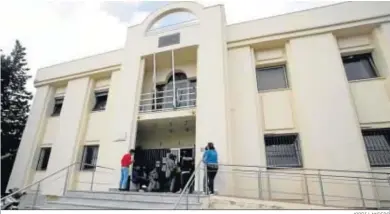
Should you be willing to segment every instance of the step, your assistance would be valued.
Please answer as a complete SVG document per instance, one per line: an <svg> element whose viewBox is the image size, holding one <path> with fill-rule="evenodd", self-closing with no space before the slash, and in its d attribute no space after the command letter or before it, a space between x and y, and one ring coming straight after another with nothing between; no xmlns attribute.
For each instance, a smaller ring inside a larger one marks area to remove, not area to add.
<svg viewBox="0 0 390 214"><path fill-rule="evenodd" d="M63 210L86 210L111 209L115 209L115 208L99 206L92 206L79 203L75 203L59 202L49 202L44 205L37 208L39 209L48 210L56 210L54 209Z"/></svg>
<svg viewBox="0 0 390 214"><path fill-rule="evenodd" d="M63 197L54 202L58 202L75 203L73 202L89 205L99 205L107 207L120 207L124 209L131 209L135 208L142 209L173 209L175 203L169 202L156 201L148 200L146 201L142 200L136 201L138 200L130 200L108 199L98 199L92 196L88 197L80 197L67 196ZM201 204L197 203L189 202L188 206L190 210L191 209L198 209ZM180 203L179 208L186 208L186 202L185 200Z"/></svg>
<svg viewBox="0 0 390 214"><path fill-rule="evenodd" d="M39 207L39 209L108 209L113 210L117 209L124 210L122 209L135 210L147 210L160 209L158 210L166 209L173 210L173 204L169 204L155 203L157 204L149 203L121 203L116 200L109 201L109 200L94 200L83 199L81 200L78 199L77 201L53 201L49 202L43 206ZM188 209L200 209L200 205L191 205ZM182 205L178 209L183 209L186 207Z"/></svg>
<svg viewBox="0 0 390 214"><path fill-rule="evenodd" d="M180 194L170 193L148 193L142 192L144 193L138 192L101 192L79 191L68 191L65 196L74 197L85 197L105 200L106 199L126 200L129 201L140 201L157 202L155 201L166 203L176 203L180 196ZM188 199L189 203L199 203L200 201L206 195L199 195L189 194ZM181 203L186 202L186 196L182 196Z"/></svg>

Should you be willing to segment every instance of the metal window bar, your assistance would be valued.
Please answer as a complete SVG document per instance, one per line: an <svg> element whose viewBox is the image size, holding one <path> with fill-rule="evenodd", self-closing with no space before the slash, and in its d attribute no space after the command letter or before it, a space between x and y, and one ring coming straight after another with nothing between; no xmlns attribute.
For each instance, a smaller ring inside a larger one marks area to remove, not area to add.
<svg viewBox="0 0 390 214"><path fill-rule="evenodd" d="M373 167L385 167L390 166L390 128L385 128L387 129L379 129L363 130L362 132L364 140L367 153L369 158L370 164Z"/></svg>
<svg viewBox="0 0 390 214"><path fill-rule="evenodd" d="M269 136L265 136L266 152L267 165L271 168L278 167L300 167L302 166L300 154L299 143L299 136L295 134L291 135Z"/></svg>

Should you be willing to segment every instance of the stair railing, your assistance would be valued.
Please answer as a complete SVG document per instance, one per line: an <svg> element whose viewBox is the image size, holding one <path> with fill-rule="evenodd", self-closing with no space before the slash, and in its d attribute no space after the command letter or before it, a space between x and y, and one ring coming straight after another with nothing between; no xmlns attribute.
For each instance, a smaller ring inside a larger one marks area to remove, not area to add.
<svg viewBox="0 0 390 214"><path fill-rule="evenodd" d="M183 197L187 198L186 199L186 208L188 211L189 207L189 199L190 189L195 183L196 174L199 174L201 167L201 166L203 162L201 160L196 166L193 173L191 175L189 179L183 189L182 189L179 197L173 208L173 209L177 209L180 204ZM199 191L197 192L198 196L198 202L200 201L199 199L200 193L201 195L200 186L200 181L199 184Z"/></svg>
<svg viewBox="0 0 390 214"><path fill-rule="evenodd" d="M34 186L38 186L35 192L33 200L32 209L34 209L36 205L38 199L38 195L41 187L42 182L57 175L62 172L66 171L65 181L63 190L62 195L65 195L68 189L68 183L70 172L70 168L76 165L81 164L80 162L75 162L54 172L22 188L8 195L4 196L1 200L2 201L7 198L12 197L15 195L20 194L24 192ZM92 164L82 163L82 165L89 166L93 166L92 176L91 181L91 192L93 188L95 174L96 172L96 168L102 168L111 170L115 170L112 168L106 167Z"/></svg>

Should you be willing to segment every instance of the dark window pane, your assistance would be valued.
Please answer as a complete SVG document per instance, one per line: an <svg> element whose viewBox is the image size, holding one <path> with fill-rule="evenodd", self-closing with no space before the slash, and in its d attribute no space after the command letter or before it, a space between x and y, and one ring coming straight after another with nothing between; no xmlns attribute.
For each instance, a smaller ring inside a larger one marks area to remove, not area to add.
<svg viewBox="0 0 390 214"><path fill-rule="evenodd" d="M60 115L62 108L64 98L62 97L60 98L55 98L55 102L52 114L52 116L56 116Z"/></svg>
<svg viewBox="0 0 390 214"><path fill-rule="evenodd" d="M390 166L390 129L376 129L374 130L364 130L362 131L365 144L369 160L372 167L386 167Z"/></svg>
<svg viewBox="0 0 390 214"><path fill-rule="evenodd" d="M355 80L373 78L377 77L377 75L375 71L372 59L371 54L363 54L359 55L355 55L351 56L343 57L343 62L347 77L348 80Z"/></svg>
<svg viewBox="0 0 390 214"><path fill-rule="evenodd" d="M277 89L282 88L286 88L288 87L285 70L285 66L278 66L280 67L264 68L260 68L256 69L256 75L258 91L264 90Z"/></svg>
<svg viewBox="0 0 390 214"><path fill-rule="evenodd" d="M265 136L266 151L267 167L302 167L300 156L299 141L299 137L296 135L286 135L282 136Z"/></svg>
<svg viewBox="0 0 390 214"><path fill-rule="evenodd" d="M164 47L176 44L179 44L180 42L180 33L177 33L169 35L159 37L158 42L158 47L161 48L159 47Z"/></svg>
<svg viewBox="0 0 390 214"><path fill-rule="evenodd" d="M102 92L99 92L95 93L95 101L96 99L95 105L92 110L93 111L100 111L105 110L106 105L108 96L108 92L106 91Z"/></svg>
<svg viewBox="0 0 390 214"><path fill-rule="evenodd" d="M38 162L37 166L37 170L46 170L48 165L49 157L50 159L51 148L41 148Z"/></svg>
<svg viewBox="0 0 390 214"><path fill-rule="evenodd" d="M97 161L98 150L99 146L92 145L94 146L84 146L83 154L82 159L81 170L83 170L94 169Z"/></svg>

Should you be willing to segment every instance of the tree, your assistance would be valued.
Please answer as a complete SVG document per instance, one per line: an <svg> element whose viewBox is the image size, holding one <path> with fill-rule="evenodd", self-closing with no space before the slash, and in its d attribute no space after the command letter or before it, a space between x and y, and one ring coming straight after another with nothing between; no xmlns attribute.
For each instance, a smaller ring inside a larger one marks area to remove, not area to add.
<svg viewBox="0 0 390 214"><path fill-rule="evenodd" d="M8 183L8 181L23 132L28 116L29 109L30 107L29 102L32 98L32 94L26 90L26 81L32 77L26 73L30 70L27 66L25 49L17 39L14 48L10 55L5 55L1 54L1 154L2 158L1 163L1 192L3 194Z"/></svg>

